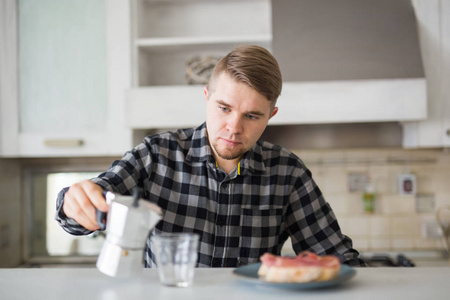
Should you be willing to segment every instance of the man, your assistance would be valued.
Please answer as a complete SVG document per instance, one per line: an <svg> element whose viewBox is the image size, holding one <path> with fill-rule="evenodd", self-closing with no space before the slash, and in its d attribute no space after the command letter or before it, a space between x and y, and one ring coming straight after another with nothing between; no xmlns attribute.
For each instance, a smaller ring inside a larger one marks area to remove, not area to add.
<svg viewBox="0 0 450 300"><path fill-rule="evenodd" d="M255 46L243 46L235 49L222 59L215 68L208 85L204 90L207 109L206 122L197 128L180 130L146 137L142 143L124 155L121 160L114 162L108 171L91 180L83 181L61 191L57 200L57 220L66 231L73 234L86 234L99 229L95 216L95 208L107 212L107 206L102 196L103 189L127 195L136 186L143 189L145 198L161 207L165 214L151 234L166 232L197 232L200 236L198 267L232 267L257 262L263 253L268 252L279 255L284 243L290 236L296 253L309 250L321 255L330 254L338 256L341 262L356 266L363 265L349 238L342 234L334 214L313 180L310 172L298 157L286 149L259 140L270 119L277 113L276 101L281 91L282 81L280 69L274 57L266 49ZM145 256L146 267L154 266L153 252L148 238Z"/></svg>

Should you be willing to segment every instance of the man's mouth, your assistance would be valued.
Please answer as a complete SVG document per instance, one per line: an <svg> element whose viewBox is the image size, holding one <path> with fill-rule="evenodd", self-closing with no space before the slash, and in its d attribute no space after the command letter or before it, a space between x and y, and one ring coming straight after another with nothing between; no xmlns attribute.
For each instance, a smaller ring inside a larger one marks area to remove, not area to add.
<svg viewBox="0 0 450 300"><path fill-rule="evenodd" d="M220 138L226 145L235 146L239 144L241 143L238 141L224 138Z"/></svg>

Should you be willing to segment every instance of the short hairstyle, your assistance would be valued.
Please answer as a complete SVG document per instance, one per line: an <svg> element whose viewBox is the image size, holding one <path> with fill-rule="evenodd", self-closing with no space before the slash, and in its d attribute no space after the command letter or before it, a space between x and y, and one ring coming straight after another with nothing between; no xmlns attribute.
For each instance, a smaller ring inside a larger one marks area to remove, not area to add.
<svg viewBox="0 0 450 300"><path fill-rule="evenodd" d="M275 106L277 100L281 92L282 86L282 75L278 63L272 54L263 47L251 45L246 45L237 47L219 61L213 71L208 84L208 89L214 89L214 80L223 72L225 72L237 81L243 83L252 88L265 97Z"/></svg>

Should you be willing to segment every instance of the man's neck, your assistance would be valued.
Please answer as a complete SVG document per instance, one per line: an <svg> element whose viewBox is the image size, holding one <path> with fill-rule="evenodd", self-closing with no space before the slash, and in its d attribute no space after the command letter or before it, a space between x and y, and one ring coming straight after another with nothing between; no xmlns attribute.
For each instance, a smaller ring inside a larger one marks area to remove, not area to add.
<svg viewBox="0 0 450 300"><path fill-rule="evenodd" d="M228 174L230 174L237 166L241 158L233 160L229 160L218 158L216 158L216 161L219 167Z"/></svg>

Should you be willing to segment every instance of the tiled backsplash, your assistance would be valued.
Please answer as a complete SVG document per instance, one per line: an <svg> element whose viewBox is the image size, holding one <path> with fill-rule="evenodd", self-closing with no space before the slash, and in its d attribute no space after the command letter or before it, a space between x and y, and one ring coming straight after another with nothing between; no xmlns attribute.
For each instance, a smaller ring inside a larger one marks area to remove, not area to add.
<svg viewBox="0 0 450 300"><path fill-rule="evenodd" d="M313 176L336 215L344 233L352 238L355 248L362 251L399 251L422 250L444 250L444 244L441 238L435 238L425 237L423 233L423 223L427 222L435 225L434 209L442 205L450 205L450 151L438 149L434 150L407 150L401 149L379 150L359 150L325 150L295 151L312 172ZM348 176L355 173L368 175L372 182L375 194L375 209L373 213L364 213L362 191L350 192ZM416 196L399 194L398 187L398 176L407 172L416 175L417 191ZM426 212L417 208L416 202L418 195L434 201L434 206Z"/></svg>

